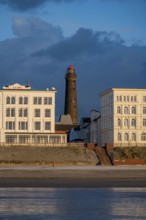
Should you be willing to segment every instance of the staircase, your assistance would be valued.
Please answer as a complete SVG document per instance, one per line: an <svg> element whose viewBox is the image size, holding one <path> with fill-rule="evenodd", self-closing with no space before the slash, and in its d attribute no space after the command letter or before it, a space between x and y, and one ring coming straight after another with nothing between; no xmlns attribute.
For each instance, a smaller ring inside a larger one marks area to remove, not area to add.
<svg viewBox="0 0 146 220"><path fill-rule="evenodd" d="M109 156L108 155L105 148L101 147L95 147L95 152L99 160L101 165L111 166L112 164L112 163Z"/></svg>

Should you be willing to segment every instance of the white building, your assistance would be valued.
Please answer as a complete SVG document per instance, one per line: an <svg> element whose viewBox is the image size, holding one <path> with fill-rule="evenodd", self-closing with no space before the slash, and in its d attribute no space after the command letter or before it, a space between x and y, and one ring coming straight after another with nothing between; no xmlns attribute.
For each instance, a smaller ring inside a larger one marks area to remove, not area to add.
<svg viewBox="0 0 146 220"><path fill-rule="evenodd" d="M0 89L0 143L46 143L44 144L51 143L66 143L66 134L59 134L55 133L55 95L56 91L53 87L50 91L49 89L42 91L37 91L31 90L31 86L23 86L17 83L9 86L4 86L2 91Z"/></svg>
<svg viewBox="0 0 146 220"><path fill-rule="evenodd" d="M111 143L115 146L146 146L146 89L112 88L100 94L101 98L101 144L102 146L107 143Z"/></svg>

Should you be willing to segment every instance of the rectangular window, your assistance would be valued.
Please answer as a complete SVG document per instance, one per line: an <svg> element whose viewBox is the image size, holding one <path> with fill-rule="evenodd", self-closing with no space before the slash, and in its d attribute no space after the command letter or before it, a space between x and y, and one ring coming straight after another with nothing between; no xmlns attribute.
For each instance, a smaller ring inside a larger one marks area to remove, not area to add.
<svg viewBox="0 0 146 220"><path fill-rule="evenodd" d="M42 104L42 98L40 97L38 97L38 103L39 105Z"/></svg>
<svg viewBox="0 0 146 220"><path fill-rule="evenodd" d="M143 102L146 102L146 96L143 96Z"/></svg>
<svg viewBox="0 0 146 220"><path fill-rule="evenodd" d="M19 142L22 143L29 143L30 140L30 136L27 136L23 135L25 136L21 135L19 137Z"/></svg>
<svg viewBox="0 0 146 220"><path fill-rule="evenodd" d="M27 130L28 126L27 127L27 122L23 121L19 122L19 130Z"/></svg>
<svg viewBox="0 0 146 220"><path fill-rule="evenodd" d="M146 107L143 107L143 114L146 114Z"/></svg>
<svg viewBox="0 0 146 220"><path fill-rule="evenodd" d="M126 96L124 96L124 102L126 102Z"/></svg>
<svg viewBox="0 0 146 220"><path fill-rule="evenodd" d="M36 130L40 130L41 128L41 123L39 122L35 122L35 127L34 125L35 129Z"/></svg>
<svg viewBox="0 0 146 220"><path fill-rule="evenodd" d="M45 122L45 130L51 130L51 122Z"/></svg>
<svg viewBox="0 0 146 220"><path fill-rule="evenodd" d="M40 117L40 109L35 109L34 112L35 110L34 114L34 117Z"/></svg>
<svg viewBox="0 0 146 220"><path fill-rule="evenodd" d="M44 97L44 104L47 105L52 105L52 97Z"/></svg>
<svg viewBox="0 0 146 220"><path fill-rule="evenodd" d="M37 97L34 97L33 102L33 104L37 104Z"/></svg>
<svg viewBox="0 0 146 220"><path fill-rule="evenodd" d="M15 122L11 121L7 121L6 124L6 129L9 130L14 130L15 128Z"/></svg>
<svg viewBox="0 0 146 220"><path fill-rule="evenodd" d="M143 126L146 126L146 119L143 119Z"/></svg>
<svg viewBox="0 0 146 220"><path fill-rule="evenodd" d="M51 110L49 109L45 109L45 117L51 117Z"/></svg>

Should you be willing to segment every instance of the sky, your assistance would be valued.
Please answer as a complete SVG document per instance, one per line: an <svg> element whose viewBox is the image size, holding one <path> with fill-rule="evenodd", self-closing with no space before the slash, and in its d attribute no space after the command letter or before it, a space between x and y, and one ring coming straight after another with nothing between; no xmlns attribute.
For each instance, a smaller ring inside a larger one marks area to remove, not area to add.
<svg viewBox="0 0 146 220"><path fill-rule="evenodd" d="M146 30L145 26L146 22L146 0L30 0L0 0L0 25L1 29L0 34L0 87L17 83L24 85L29 79L32 89L37 90L55 87L57 91L56 98L56 115L57 117L64 112L65 82L65 74L67 69L70 64L74 65L77 75L77 89L79 118L89 116L92 109L100 110L100 99L99 94L105 90L113 87L117 88L121 87L134 88L146 88Z"/></svg>

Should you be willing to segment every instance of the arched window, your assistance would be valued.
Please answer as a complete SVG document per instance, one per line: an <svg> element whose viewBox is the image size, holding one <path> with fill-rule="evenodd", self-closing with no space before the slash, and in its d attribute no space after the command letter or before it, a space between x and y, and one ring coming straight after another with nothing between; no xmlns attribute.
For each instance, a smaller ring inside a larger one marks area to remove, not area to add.
<svg viewBox="0 0 146 220"><path fill-rule="evenodd" d="M23 104L23 98L21 97L19 97L19 104Z"/></svg>
<svg viewBox="0 0 146 220"><path fill-rule="evenodd" d="M136 107L132 107L131 112L132 114L136 114Z"/></svg>
<svg viewBox="0 0 146 220"><path fill-rule="evenodd" d="M132 119L131 122L131 126L137 127L136 126L136 119Z"/></svg>
<svg viewBox="0 0 146 220"><path fill-rule="evenodd" d="M127 127L128 127L128 119L124 119L124 126Z"/></svg>
<svg viewBox="0 0 146 220"><path fill-rule="evenodd" d="M124 136L124 140L127 141L129 140L129 136L128 133L125 133Z"/></svg>
<svg viewBox="0 0 146 220"><path fill-rule="evenodd" d="M15 96L11 97L11 104L15 104L15 97L13 97Z"/></svg>
<svg viewBox="0 0 146 220"><path fill-rule="evenodd" d="M121 141L122 140L122 136L121 133L118 133L118 141Z"/></svg>
<svg viewBox="0 0 146 220"><path fill-rule="evenodd" d="M132 133L132 141L136 141L136 134L134 133Z"/></svg>
<svg viewBox="0 0 146 220"><path fill-rule="evenodd" d="M121 119L118 119L117 123L119 127L120 125L121 127Z"/></svg>
<svg viewBox="0 0 146 220"><path fill-rule="evenodd" d="M28 104L28 97L24 97L24 104Z"/></svg>
<svg viewBox="0 0 146 220"><path fill-rule="evenodd" d="M121 114L121 107L119 105L117 108L117 113L120 114Z"/></svg>
<svg viewBox="0 0 146 220"><path fill-rule="evenodd" d="M124 107L124 113L127 114L128 114L128 107Z"/></svg>
<svg viewBox="0 0 146 220"><path fill-rule="evenodd" d="M141 139L142 141L146 141L146 133L142 133L141 135Z"/></svg>
<svg viewBox="0 0 146 220"><path fill-rule="evenodd" d="M6 98L6 104L10 104L10 97L8 95Z"/></svg>

